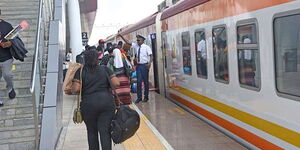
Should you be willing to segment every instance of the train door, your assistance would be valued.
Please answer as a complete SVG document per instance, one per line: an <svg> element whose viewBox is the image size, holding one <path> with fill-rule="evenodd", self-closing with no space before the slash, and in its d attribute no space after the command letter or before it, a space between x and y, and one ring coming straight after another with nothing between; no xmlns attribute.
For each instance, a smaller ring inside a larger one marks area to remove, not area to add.
<svg viewBox="0 0 300 150"><path fill-rule="evenodd" d="M153 56L153 63L154 79L154 87L156 92L159 93L160 93L159 90L159 82L158 67L157 57L156 40L156 34L154 33L150 35L151 37L151 45Z"/></svg>

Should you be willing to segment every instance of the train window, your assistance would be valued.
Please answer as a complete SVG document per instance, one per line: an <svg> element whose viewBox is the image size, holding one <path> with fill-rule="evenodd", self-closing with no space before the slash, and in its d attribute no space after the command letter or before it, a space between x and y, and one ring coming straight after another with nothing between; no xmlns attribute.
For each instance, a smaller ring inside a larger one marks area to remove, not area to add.
<svg viewBox="0 0 300 150"><path fill-rule="evenodd" d="M237 28L237 35L238 61L239 81L243 88L244 87L258 89L260 88L260 71L259 54L259 50L257 36L257 25L253 21L250 23L238 23Z"/></svg>
<svg viewBox="0 0 300 150"><path fill-rule="evenodd" d="M198 77L205 78L207 78L207 54L206 43L205 32L203 31L196 31L195 34L195 44L196 50L195 48L196 58L196 69Z"/></svg>
<svg viewBox="0 0 300 150"><path fill-rule="evenodd" d="M276 85L278 92L294 96L300 96L300 14L295 14L287 16L280 17L274 18L274 38L275 58L275 62L276 68L275 66Z"/></svg>
<svg viewBox="0 0 300 150"><path fill-rule="evenodd" d="M214 73L216 80L224 81L228 83L229 79L228 62L228 53L227 55L228 50L227 43L227 39L226 28L223 26L219 27L217 27L213 28L212 32L213 40L212 38L213 47L213 51L214 69Z"/></svg>
<svg viewBox="0 0 300 150"><path fill-rule="evenodd" d="M190 36L189 32L183 32L182 35L182 48L183 64L183 69L184 73L190 75L192 74L191 59L190 41Z"/></svg>

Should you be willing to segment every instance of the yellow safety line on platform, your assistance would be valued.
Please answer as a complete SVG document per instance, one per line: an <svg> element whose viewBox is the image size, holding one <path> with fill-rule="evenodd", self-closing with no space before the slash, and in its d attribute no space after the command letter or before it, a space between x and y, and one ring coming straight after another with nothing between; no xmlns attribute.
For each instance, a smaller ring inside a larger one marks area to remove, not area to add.
<svg viewBox="0 0 300 150"><path fill-rule="evenodd" d="M166 149L159 139L157 138L151 130L146 124L145 121L148 120L145 116L141 116L140 125L139 129L138 130L135 135L124 142L123 144L125 148L125 150L166 150Z"/></svg>

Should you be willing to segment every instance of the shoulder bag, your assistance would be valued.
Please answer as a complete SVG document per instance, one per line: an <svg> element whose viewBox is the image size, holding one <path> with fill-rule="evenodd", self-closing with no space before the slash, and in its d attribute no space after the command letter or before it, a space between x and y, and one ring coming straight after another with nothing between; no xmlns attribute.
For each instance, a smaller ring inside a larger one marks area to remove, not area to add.
<svg viewBox="0 0 300 150"><path fill-rule="evenodd" d="M82 115L81 112L80 105L82 90L82 73L83 67L81 67L80 74L80 79L81 85L80 92L77 98L78 98L77 101L77 109L76 107L73 113L73 122L76 124L82 123L83 121Z"/></svg>

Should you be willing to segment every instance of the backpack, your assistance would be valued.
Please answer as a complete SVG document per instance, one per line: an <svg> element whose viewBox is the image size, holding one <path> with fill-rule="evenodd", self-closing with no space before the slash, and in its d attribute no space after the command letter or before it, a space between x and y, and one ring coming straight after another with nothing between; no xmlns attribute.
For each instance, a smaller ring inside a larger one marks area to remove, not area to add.
<svg viewBox="0 0 300 150"><path fill-rule="evenodd" d="M138 129L140 124L140 118L138 113L134 110L129 107L130 106L121 105L119 109L117 111L111 123L111 137L114 143L117 144L124 142L126 140L134 135Z"/></svg>

